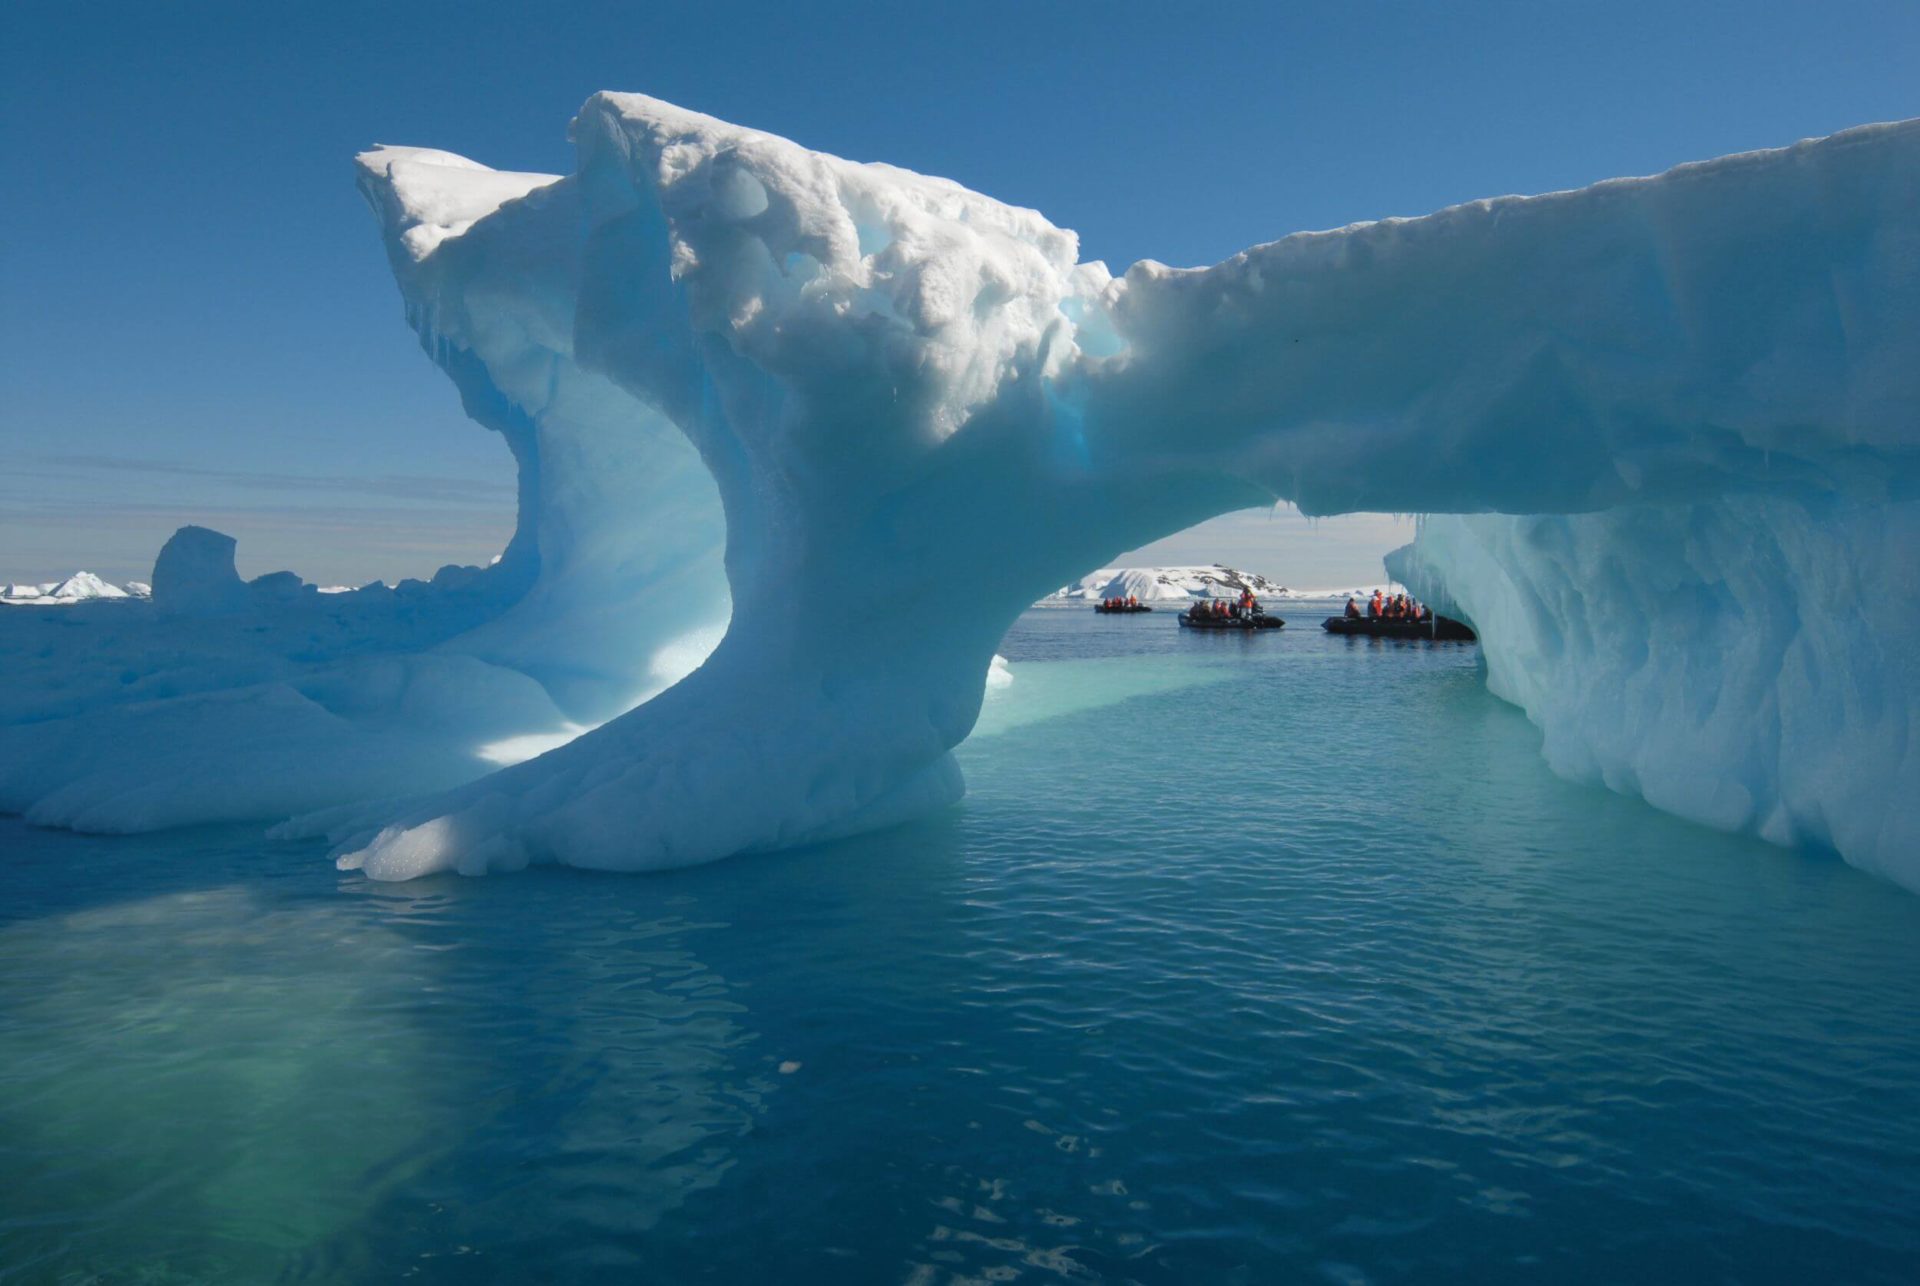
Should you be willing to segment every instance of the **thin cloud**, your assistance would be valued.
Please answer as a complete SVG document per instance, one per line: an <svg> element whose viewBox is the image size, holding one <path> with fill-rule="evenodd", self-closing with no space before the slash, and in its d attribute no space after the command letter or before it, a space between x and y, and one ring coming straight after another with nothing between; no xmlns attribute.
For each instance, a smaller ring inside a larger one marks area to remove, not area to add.
<svg viewBox="0 0 1920 1286"><path fill-rule="evenodd" d="M387 474L304 474L227 470L163 460L91 455L41 455L27 457L9 470L16 477L58 478L89 474L112 474L199 478L245 488L291 492L359 494L427 502L496 505L515 496L516 488L511 482L433 475Z"/></svg>

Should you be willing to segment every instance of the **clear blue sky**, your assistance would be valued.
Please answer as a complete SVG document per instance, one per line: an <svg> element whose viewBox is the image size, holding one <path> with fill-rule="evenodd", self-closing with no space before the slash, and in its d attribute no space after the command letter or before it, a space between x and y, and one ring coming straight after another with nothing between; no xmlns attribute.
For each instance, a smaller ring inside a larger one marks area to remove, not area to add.
<svg viewBox="0 0 1920 1286"><path fill-rule="evenodd" d="M0 237L0 579L48 579L83 566L112 577L140 576L175 525L200 520L238 535L243 573L289 567L321 582L391 578L495 553L511 525L510 465L496 438L464 420L452 390L407 333L372 222L353 189L350 156L375 141L443 147L505 169L568 170L567 118L594 89L637 89L837 153L945 175L1079 230L1086 257L1202 264L1295 230L1426 211L1481 195L1548 190L1920 113L1920 3L1282 3L644 4L87 3L10 0L0 7L0 132L7 178ZM1380 519L1307 524L1259 516L1154 547L1161 559L1239 561L1297 584L1366 579L1406 529Z"/></svg>

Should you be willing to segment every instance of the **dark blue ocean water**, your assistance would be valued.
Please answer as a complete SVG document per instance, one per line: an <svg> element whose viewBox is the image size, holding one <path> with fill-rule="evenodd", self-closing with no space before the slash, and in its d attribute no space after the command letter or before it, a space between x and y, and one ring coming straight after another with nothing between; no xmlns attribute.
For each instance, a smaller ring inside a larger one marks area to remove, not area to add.
<svg viewBox="0 0 1920 1286"><path fill-rule="evenodd" d="M1187 636L1167 614L1108 620L1064 609L1031 611L1004 644L1016 676L961 753L973 792L962 806L911 827L842 844L646 878L550 871L384 887L332 871L319 850L233 829L120 839L37 832L0 819L0 1279L9 1282L649 1282L1912 1281L1920 1278L1920 900L1836 862L1706 831L1546 772L1530 724L1484 692L1472 648L1334 641L1298 606L1280 637Z"/></svg>

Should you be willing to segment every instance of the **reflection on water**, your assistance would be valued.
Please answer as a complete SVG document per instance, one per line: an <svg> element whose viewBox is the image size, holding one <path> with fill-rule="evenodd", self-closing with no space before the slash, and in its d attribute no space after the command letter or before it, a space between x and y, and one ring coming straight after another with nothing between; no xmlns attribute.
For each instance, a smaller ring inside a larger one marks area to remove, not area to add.
<svg viewBox="0 0 1920 1286"><path fill-rule="evenodd" d="M1022 666L1014 683L987 688L970 744L1026 726L1125 703L1133 699L1226 683L1232 678L1231 670L1203 659L1159 656L1070 659Z"/></svg>
<svg viewBox="0 0 1920 1286"><path fill-rule="evenodd" d="M772 1069L732 1060L750 1041L725 983L684 949L688 933L707 928L663 908L603 904L572 929L459 881L389 887L314 876L314 853L265 850L256 837L228 831L113 845L149 859L115 872L129 881L171 880L173 862L213 879L260 879L110 902L0 926L0 1132L10 1155L3 1276L25 1280L260 1281L284 1277L364 1281L402 1261L409 1277L437 1258L478 1258L503 1238L553 1264L618 1262L603 1246L644 1230L729 1171L727 1143L744 1135L776 1079ZM108 842L32 833L10 823L4 835L34 880L57 881L76 853Z"/></svg>
<svg viewBox="0 0 1920 1286"><path fill-rule="evenodd" d="M1531 727L1481 690L1471 650L1357 643L1294 627L1262 640L1191 638L1161 619L1032 612L1004 645L1016 672L960 755L973 791L961 807L902 830L804 851L643 878L552 871L386 887L334 872L312 846L271 845L236 829L110 840L0 827L0 1279L7 1282L1060 1281L1912 1279L1920 1265L1920 901L1831 861L1706 832L1546 774Z"/></svg>
<svg viewBox="0 0 1920 1286"><path fill-rule="evenodd" d="M433 1118L427 1107L443 1085L458 1086L459 1066L436 1067L433 1045L403 1007L369 993L369 984L399 983L395 996L422 986L402 935L326 906L273 907L242 886L163 894L0 928L0 975L6 979L0 1050L6 1092L0 1099L0 1136L8 1140L8 1215L48 1229L42 1238L16 1231L8 1240L8 1261L40 1251L83 1271L153 1263L183 1282L219 1268L270 1273L280 1261L346 1229L414 1166Z"/></svg>

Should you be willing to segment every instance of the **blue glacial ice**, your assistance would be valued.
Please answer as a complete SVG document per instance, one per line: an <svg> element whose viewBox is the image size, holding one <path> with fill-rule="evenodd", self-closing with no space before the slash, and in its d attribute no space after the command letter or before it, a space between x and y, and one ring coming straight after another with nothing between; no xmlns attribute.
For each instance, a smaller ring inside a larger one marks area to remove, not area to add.
<svg viewBox="0 0 1920 1286"><path fill-rule="evenodd" d="M1723 829L1752 832L1776 843L1834 848L1856 864L1920 889L1919 721L1920 653L1910 642L1920 623L1920 503L1874 503L1832 495L1778 498L1736 493L1712 502L1633 506L1575 515L1432 515L1422 521L1416 543L1388 559L1400 579L1454 605L1479 625L1491 691L1523 708L1544 733L1544 754L1556 772L1643 797L1661 809Z"/></svg>
<svg viewBox="0 0 1920 1286"><path fill-rule="evenodd" d="M1897 801L1914 796L1915 469L1920 436L1920 122L1884 125L1561 194L1474 202L1429 216L1291 236L1199 271L1141 262L1116 279L1039 214L888 165L855 164L638 95L600 94L573 121L579 168L566 178L500 173L447 153L380 147L359 163L413 327L480 423L502 434L520 467L520 528L500 562L415 591L435 630L401 629L383 608L340 627L367 655L289 646L249 676L241 706L287 690L340 721L345 742L425 736L442 757L473 745L455 662L528 683L540 699L487 720L531 739L601 725L532 759L447 787L451 770L273 791L278 765L259 774L255 816L341 805L293 824L335 838L343 865L383 879L551 862L626 870L682 865L869 829L955 799L964 786L948 752L973 728L997 640L1022 607L1117 554L1216 514L1285 499L1312 514L1388 510L1429 514L1400 574L1482 627L1491 684L1541 724L1552 764L1719 826L1832 845L1850 860L1920 888L1920 849ZM0 729L0 804L58 824L138 828L142 751L95 749L139 711L85 686L59 715ZM198 688L171 696L178 733L216 763L233 688L210 664ZM429 720L402 717L392 687L359 700L354 664L433 668L442 700ZM317 611L297 584L253 587L247 612ZM654 694L725 622L724 638L688 677Z"/></svg>

